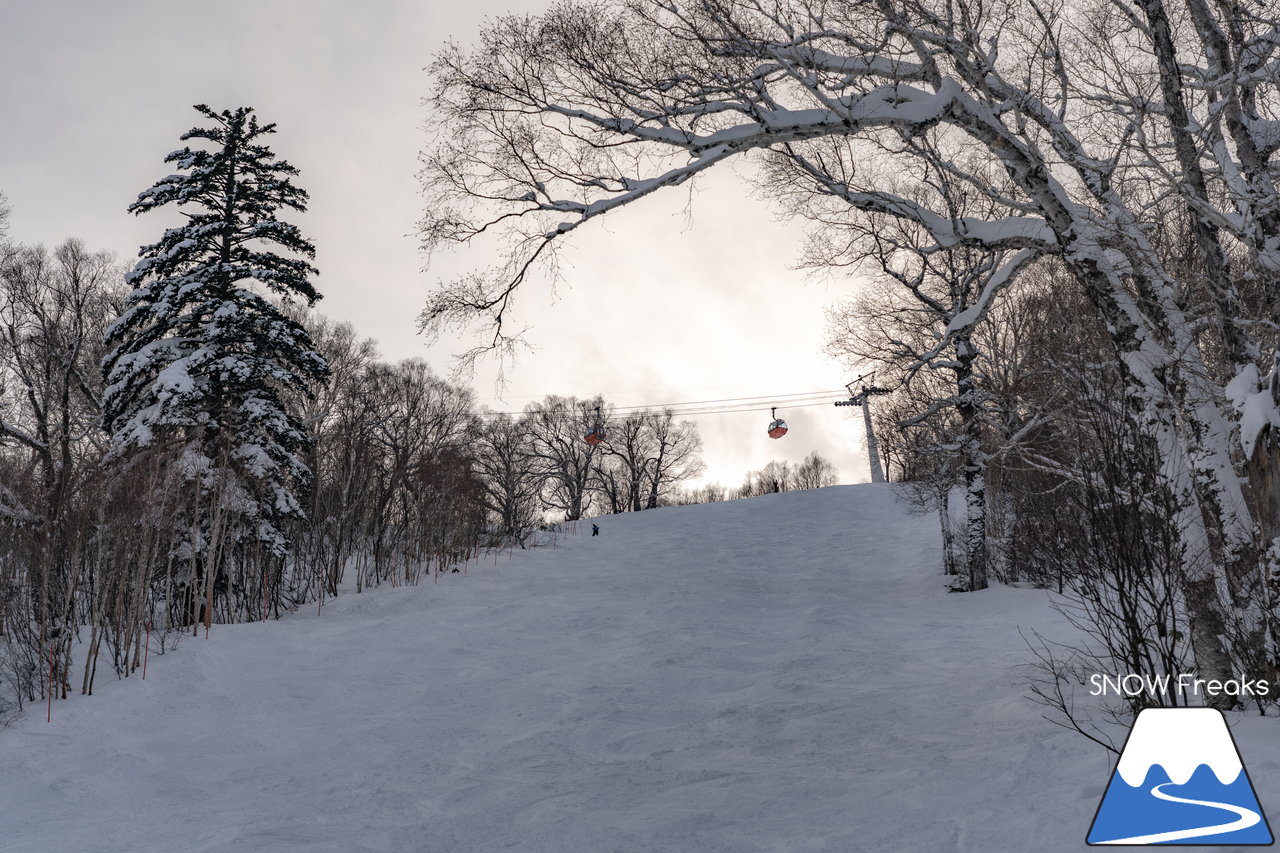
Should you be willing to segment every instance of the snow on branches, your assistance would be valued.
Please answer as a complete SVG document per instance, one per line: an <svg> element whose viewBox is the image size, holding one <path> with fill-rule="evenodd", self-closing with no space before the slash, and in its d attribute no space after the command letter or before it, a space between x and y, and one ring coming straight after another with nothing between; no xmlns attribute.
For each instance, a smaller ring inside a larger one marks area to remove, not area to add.
<svg viewBox="0 0 1280 853"><path fill-rule="evenodd" d="M1260 636L1260 564L1280 521L1254 515L1259 495L1273 488L1277 474L1247 458L1255 425L1280 423L1275 394L1264 383L1275 353L1280 281L1280 201L1275 175L1280 18L1267 10L1183 0L813 3L802 0L628 0L620 2L563 2L541 16L508 16L488 24L475 48L448 47L431 66L437 82L431 100L438 132L422 163L428 206L420 231L425 249L492 238L501 261L438 289L421 314L425 330L487 322L493 336L485 349L511 346L504 324L515 294L536 265L554 265L556 246L578 227L660 190L682 184L729 159L747 157L782 209L829 231L856 217L889 216L913 226L922 253L963 248L1002 254L1011 267L990 279L992 290L951 321L949 335L971 328L1007 281L1036 258L1055 255L1081 284L1112 338L1135 412L1162 441L1166 477L1198 505L1204 523L1195 546L1207 551L1252 643ZM985 202L983 217L963 216L932 175ZM1233 399L1247 400L1247 436Z"/></svg>

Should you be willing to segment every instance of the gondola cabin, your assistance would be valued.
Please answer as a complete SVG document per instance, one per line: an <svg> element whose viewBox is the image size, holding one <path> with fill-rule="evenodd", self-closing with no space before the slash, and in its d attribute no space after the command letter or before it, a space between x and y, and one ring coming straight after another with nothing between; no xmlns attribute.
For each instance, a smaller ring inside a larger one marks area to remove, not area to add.
<svg viewBox="0 0 1280 853"><path fill-rule="evenodd" d="M604 440L605 436L600 408L596 406L595 413L595 420L594 425L591 430L584 435L584 441L589 445L593 447L599 444Z"/></svg>
<svg viewBox="0 0 1280 853"><path fill-rule="evenodd" d="M782 437L787 433L788 429L787 425L785 421L776 417L776 407L770 411L773 419L770 423L768 429L768 436L773 439L778 439Z"/></svg>

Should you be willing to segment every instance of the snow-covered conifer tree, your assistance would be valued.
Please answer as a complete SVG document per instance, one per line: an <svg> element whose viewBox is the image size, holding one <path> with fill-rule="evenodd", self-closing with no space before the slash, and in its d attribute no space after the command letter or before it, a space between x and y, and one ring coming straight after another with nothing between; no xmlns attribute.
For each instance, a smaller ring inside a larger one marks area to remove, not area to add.
<svg viewBox="0 0 1280 853"><path fill-rule="evenodd" d="M190 129L180 139L207 142L204 149L181 148L164 158L179 170L140 194L128 211L139 214L172 205L185 221L166 230L158 242L143 247L127 281L134 288L121 315L106 332L104 423L112 438L111 458L125 461L141 452L166 448L175 454L174 483L185 490L190 515L192 583L214 589L213 575L225 571L228 549L248 547L282 558L289 548L283 522L303 515L300 495L311 475L298 456L308 438L286 402L289 390L308 394L311 383L325 378L329 369L304 328L267 297L312 303L320 297L312 284L314 246L291 224L276 218L281 209L305 211L308 194L291 182L298 170L270 150L263 138L275 131L275 124L260 124L250 107L216 112L204 105L195 106L209 126Z"/></svg>

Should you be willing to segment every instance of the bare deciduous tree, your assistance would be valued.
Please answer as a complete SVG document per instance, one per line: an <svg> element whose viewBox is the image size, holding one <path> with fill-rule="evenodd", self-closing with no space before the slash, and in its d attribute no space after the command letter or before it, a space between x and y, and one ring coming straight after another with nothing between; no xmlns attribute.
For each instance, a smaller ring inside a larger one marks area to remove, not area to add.
<svg viewBox="0 0 1280 853"><path fill-rule="evenodd" d="M523 543L529 531L536 526L541 510L541 496L544 484L533 455L531 434L527 422L505 414L489 417L479 432L473 447L474 461L483 486L482 502L498 523L500 535Z"/></svg>
<svg viewBox="0 0 1280 853"><path fill-rule="evenodd" d="M794 488L798 490L814 489L835 485L838 481L834 465L816 450L810 452L800 464L795 468L793 478Z"/></svg>

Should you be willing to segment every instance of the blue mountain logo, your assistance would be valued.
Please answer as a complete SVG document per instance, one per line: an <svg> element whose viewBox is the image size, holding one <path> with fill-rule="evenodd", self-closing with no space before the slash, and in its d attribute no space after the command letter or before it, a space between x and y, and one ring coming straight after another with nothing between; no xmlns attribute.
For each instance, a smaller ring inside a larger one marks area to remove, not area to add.
<svg viewBox="0 0 1280 853"><path fill-rule="evenodd" d="M1141 711L1130 733L1087 836L1088 845L1127 845L1268 846L1275 841L1222 713L1214 708L1149 708Z"/></svg>

